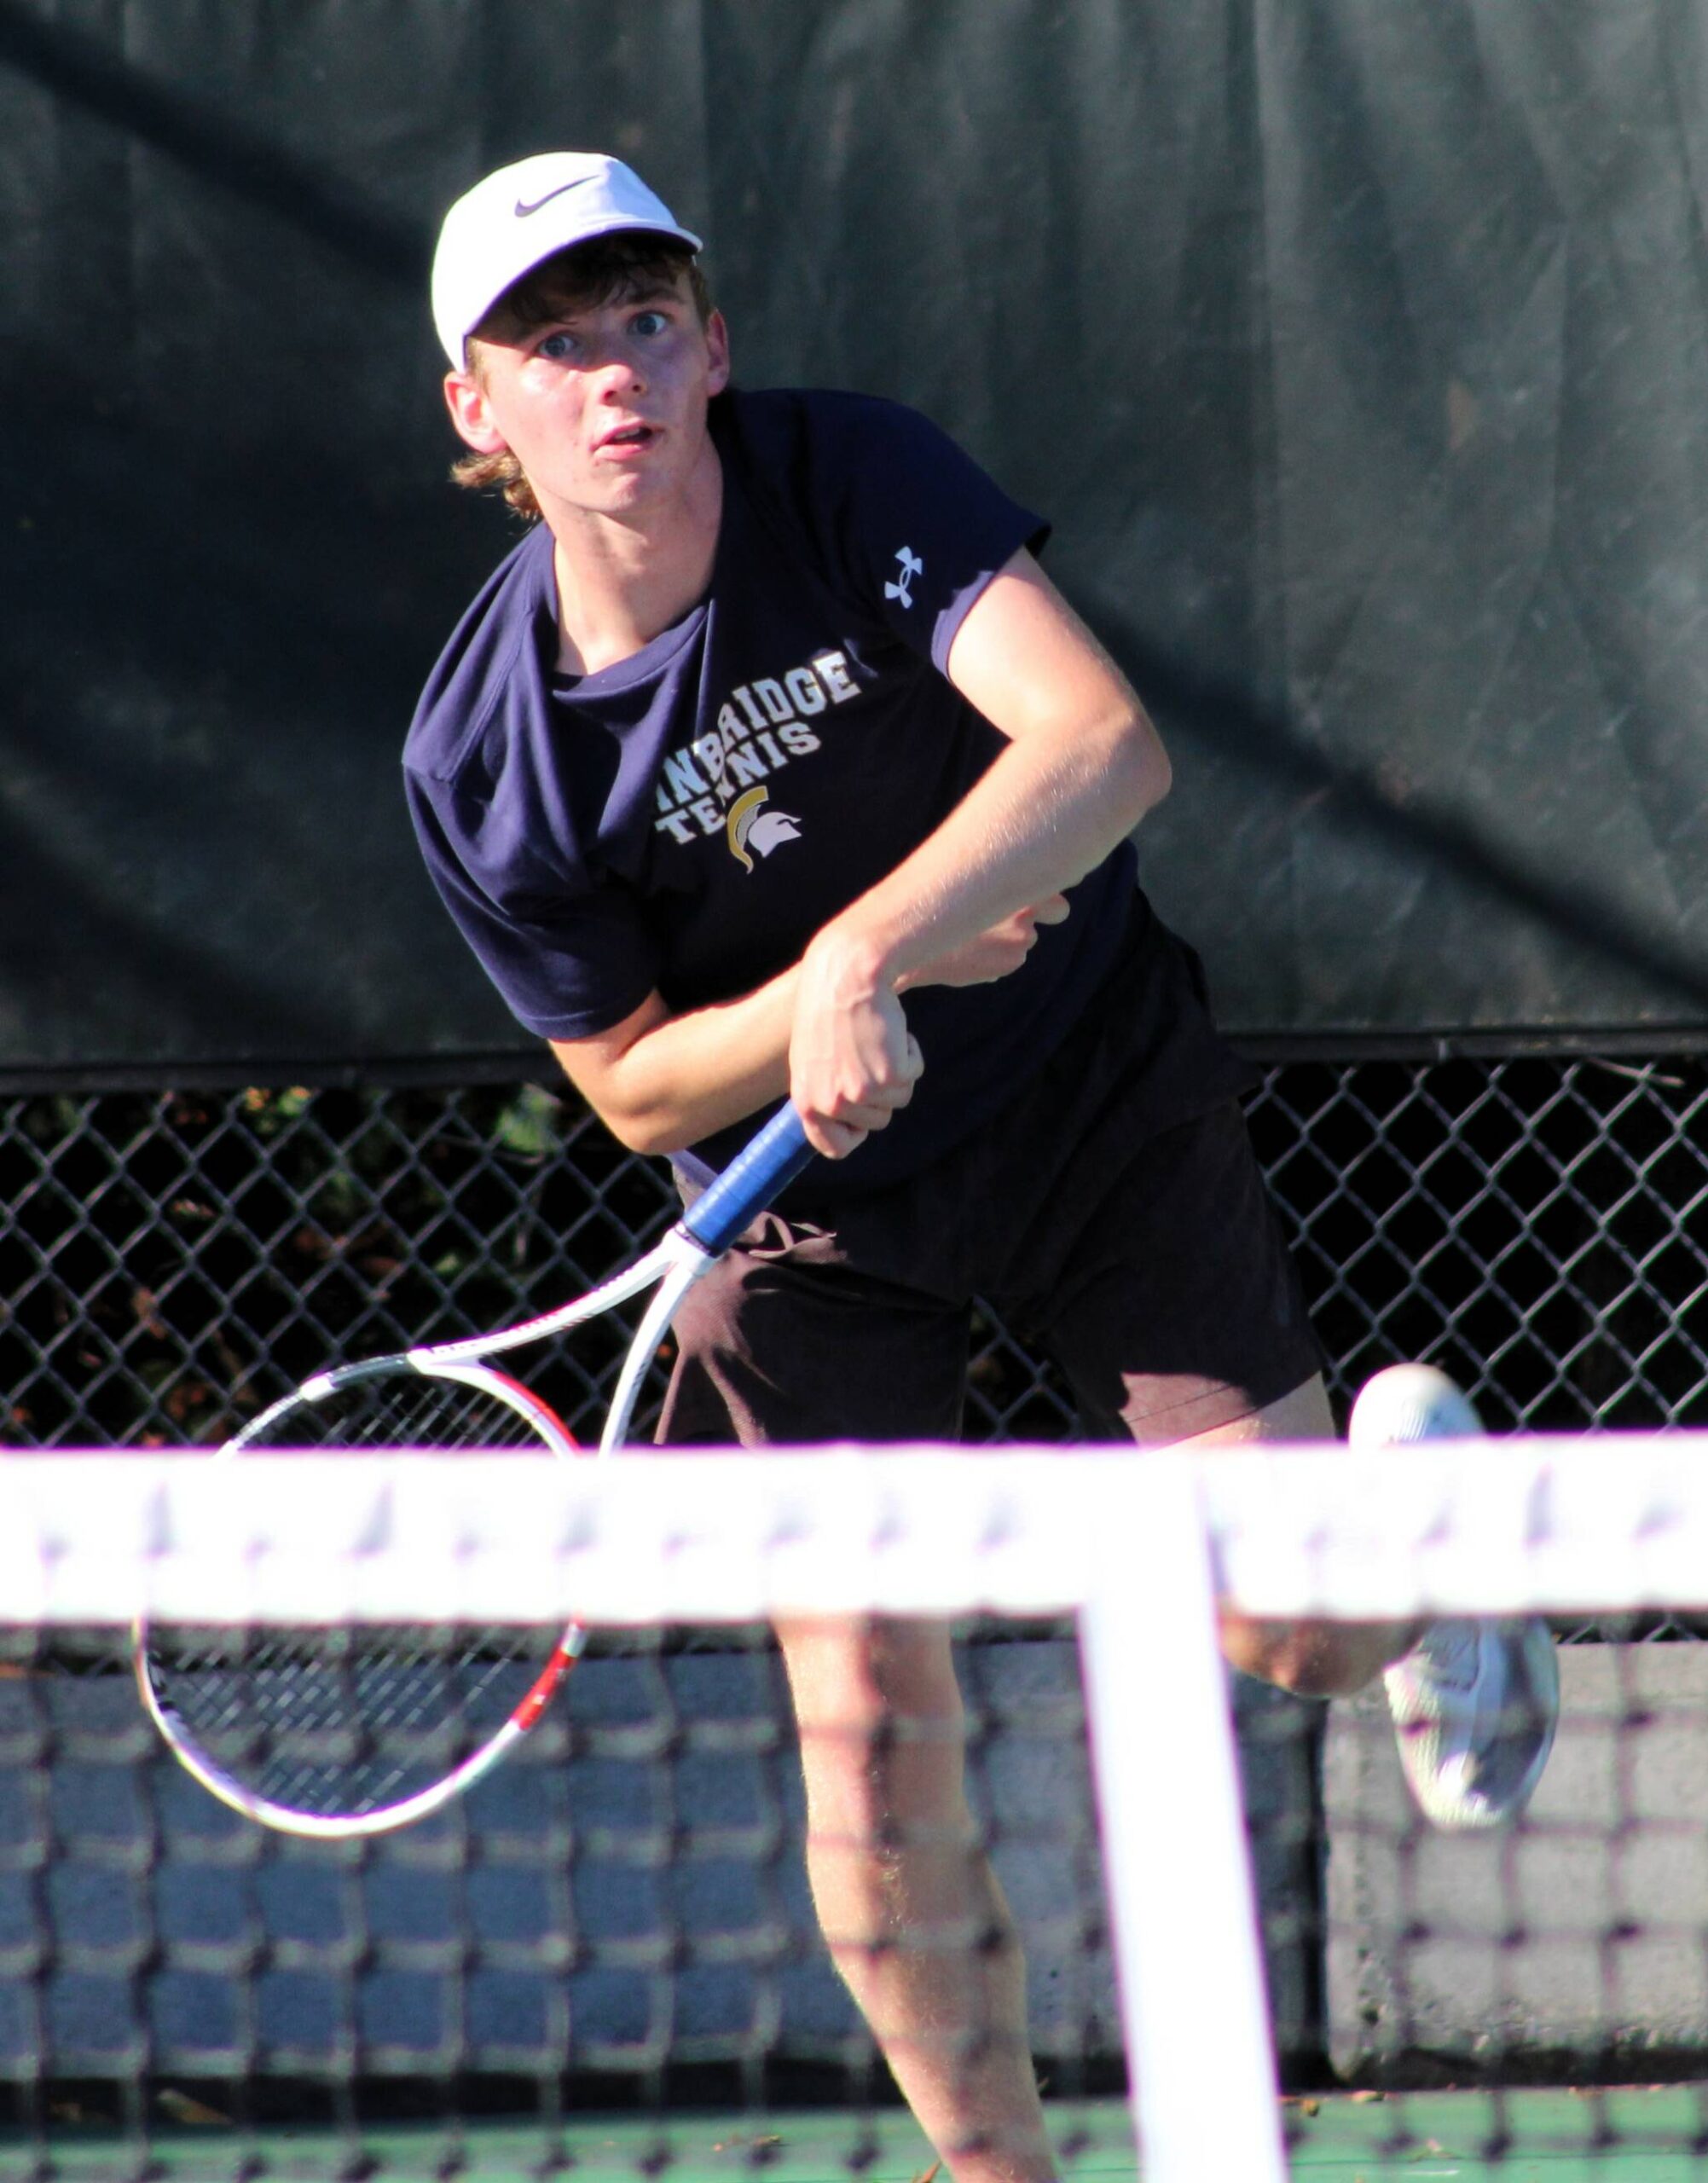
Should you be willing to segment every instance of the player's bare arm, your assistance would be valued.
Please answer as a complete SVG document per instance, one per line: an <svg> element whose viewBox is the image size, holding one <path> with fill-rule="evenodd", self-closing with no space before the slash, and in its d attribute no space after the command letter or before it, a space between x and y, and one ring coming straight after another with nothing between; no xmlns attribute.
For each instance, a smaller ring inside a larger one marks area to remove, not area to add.
<svg viewBox="0 0 1708 2183"><path fill-rule="evenodd" d="M794 1010L794 968L752 993L725 1004L675 1015L656 990L628 1016L603 1032L573 1040L553 1040L553 1051L570 1080L614 1135L633 1149L651 1154L673 1153L787 1095L787 1043Z"/></svg>
<svg viewBox="0 0 1708 2183"><path fill-rule="evenodd" d="M918 849L817 935L808 954L864 953L892 990L919 981L923 966L946 958L1023 905L1044 902L1083 877L1168 794L1172 770L1160 739L1132 686L1028 552L1018 553L969 611L948 657L949 680L1008 740L1009 747Z"/></svg>
<svg viewBox="0 0 1708 2183"><path fill-rule="evenodd" d="M605 1032L573 1041L553 1040L553 1051L572 1083L613 1133L634 1150L652 1154L673 1153L783 1098L789 1091L789 1048L795 1020L799 966L793 966L755 992L725 1004L676 1016L656 991L628 1016ZM962 947L925 964L906 978L899 989L935 983L965 986L994 981L1022 966L1032 949L1039 926L1060 923L1068 910L1059 893L1007 915ZM821 1149L841 1157L906 1103L919 1072L920 1056L902 1046L907 1065L903 1074L858 1083L832 1113L820 1114Z"/></svg>
<svg viewBox="0 0 1708 2183"><path fill-rule="evenodd" d="M1095 866L1167 794L1172 779L1167 756L1135 692L1028 553L1021 551L998 576L968 614L949 655L949 680L1008 739L1009 747L921 846L814 937L800 965L790 1045L790 1090L816 1144L815 1122L876 1068L900 1067L907 1034L898 993L1024 905L1047 904Z"/></svg>

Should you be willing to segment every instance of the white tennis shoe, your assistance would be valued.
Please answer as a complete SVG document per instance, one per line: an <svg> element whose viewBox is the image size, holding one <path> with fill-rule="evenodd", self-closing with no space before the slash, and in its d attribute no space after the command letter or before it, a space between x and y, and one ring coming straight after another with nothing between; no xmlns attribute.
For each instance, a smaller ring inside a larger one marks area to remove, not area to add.
<svg viewBox="0 0 1708 2183"><path fill-rule="evenodd" d="M1404 1778L1424 1816L1444 1831L1468 1831L1496 1827L1517 1817L1541 1776L1555 1737L1560 1704L1558 1667L1549 1626L1540 1618L1448 1618L1430 1625L1411 1650L1387 1670L1384 1680ZM1373 1449L1437 1438L1474 1435L1481 1429L1472 1404L1445 1375L1431 1367L1409 1364L1379 1373L1367 1384L1353 1409L1348 1436L1351 1445Z"/></svg>

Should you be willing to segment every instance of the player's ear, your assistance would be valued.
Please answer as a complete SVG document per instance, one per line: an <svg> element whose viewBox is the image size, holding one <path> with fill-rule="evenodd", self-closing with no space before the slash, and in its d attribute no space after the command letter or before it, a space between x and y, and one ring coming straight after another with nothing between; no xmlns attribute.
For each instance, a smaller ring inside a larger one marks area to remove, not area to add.
<svg viewBox="0 0 1708 2183"><path fill-rule="evenodd" d="M478 453L490 455L507 452L507 443L493 421L485 389L476 373L467 369L448 373L443 382L444 396L454 426L465 443Z"/></svg>
<svg viewBox="0 0 1708 2183"><path fill-rule="evenodd" d="M714 309L706 322L704 331L709 361L708 391L713 394L720 392L728 385L731 374L728 329L721 313Z"/></svg>

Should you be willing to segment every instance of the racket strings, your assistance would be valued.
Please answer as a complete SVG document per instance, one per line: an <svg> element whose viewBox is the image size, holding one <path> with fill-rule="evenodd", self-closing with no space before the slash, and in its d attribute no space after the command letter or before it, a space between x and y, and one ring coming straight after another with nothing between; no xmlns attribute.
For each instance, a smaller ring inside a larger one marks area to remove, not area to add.
<svg viewBox="0 0 1708 2183"><path fill-rule="evenodd" d="M249 1791L290 1808L313 1812L370 1810L416 1780L429 1780L455 1766L499 1727L532 1686L553 1641L546 1634L492 1630L443 1631L373 1628L358 1632L270 1634L246 1651L232 1643L232 1634L162 1630L151 1634L150 1672L159 1701L194 1744Z"/></svg>
<svg viewBox="0 0 1708 2183"><path fill-rule="evenodd" d="M235 1445L246 1450L385 1451L408 1449L445 1452L488 1447L541 1446L543 1435L512 1403L497 1399L488 1389L447 1376L397 1370L339 1386L317 1401L301 1397L282 1410L269 1413L261 1428L240 1437Z"/></svg>

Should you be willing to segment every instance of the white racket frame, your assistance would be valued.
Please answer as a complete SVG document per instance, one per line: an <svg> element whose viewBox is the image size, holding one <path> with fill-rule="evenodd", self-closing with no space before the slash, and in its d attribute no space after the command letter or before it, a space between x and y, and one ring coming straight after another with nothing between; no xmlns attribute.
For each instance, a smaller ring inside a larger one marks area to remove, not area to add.
<svg viewBox="0 0 1708 2183"><path fill-rule="evenodd" d="M494 1734L437 1781L405 1798L358 1814L307 1813L260 1794L242 1783L200 1743L155 1685L148 1659L147 1623L139 1619L132 1628L133 1665L141 1701L169 1748L188 1773L216 1798L252 1821L298 1838L329 1840L365 1838L398 1829L443 1809L488 1773L532 1728L587 1643L586 1627L574 1620L566 1625L525 1696ZM478 1363L449 1361L419 1352L397 1361L396 1369L460 1383L506 1406L536 1433L547 1451L559 1459L588 1456L548 1405L517 1381ZM360 1377L379 1376L358 1371L321 1373L267 1410L221 1450L214 1461L236 1460L281 1416L304 1402L321 1400Z"/></svg>

